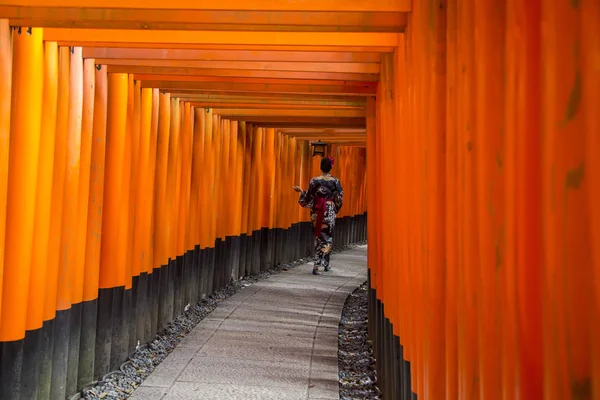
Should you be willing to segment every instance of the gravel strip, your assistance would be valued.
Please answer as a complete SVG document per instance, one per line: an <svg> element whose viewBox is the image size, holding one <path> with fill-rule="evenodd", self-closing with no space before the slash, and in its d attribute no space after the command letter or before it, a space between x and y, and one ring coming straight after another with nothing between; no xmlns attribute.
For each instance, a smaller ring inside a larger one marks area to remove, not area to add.
<svg viewBox="0 0 600 400"><path fill-rule="evenodd" d="M223 301L245 287L276 274L296 267L311 262L313 258L305 258L291 262L279 265L267 271L233 282L222 289L207 297L197 304L188 307L186 311L177 317L160 333L150 342L139 347L129 359L118 370L110 373L94 386L85 389L72 398L77 398L93 400L101 399L106 400L118 400L127 399L134 391L153 371L191 330L208 315ZM333 251L335 253L357 247L357 244L348 246L336 246Z"/></svg>
<svg viewBox="0 0 600 400"><path fill-rule="evenodd" d="M377 380L371 340L368 335L368 289L366 281L347 298L343 309L338 331L339 343L338 357L339 367L339 387L341 400L368 399L381 399L380 392L376 385Z"/></svg>

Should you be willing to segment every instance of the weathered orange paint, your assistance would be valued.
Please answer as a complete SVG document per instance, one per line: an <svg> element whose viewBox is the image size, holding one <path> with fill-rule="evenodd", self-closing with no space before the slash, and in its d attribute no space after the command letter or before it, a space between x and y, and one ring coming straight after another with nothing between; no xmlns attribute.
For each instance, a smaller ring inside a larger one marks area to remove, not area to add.
<svg viewBox="0 0 600 400"><path fill-rule="evenodd" d="M505 178L503 164L505 159L504 150L504 92L501 80L491 78L502 75L505 63L504 45L506 26L506 16L505 3L500 0L474 4L474 30L479 33L475 36L474 50L477 55L477 61L475 65L475 130L476 190L478 246L479 268L475 272L480 294L477 307L480 395L481 399L501 399L501 366L498 362L501 358L501 347L496 345L504 335L503 329L506 324L502 319L503 279L505 275L505 214Z"/></svg>
<svg viewBox="0 0 600 400"><path fill-rule="evenodd" d="M507 273L506 298L504 304L505 316L502 372L504 397L533 398L543 398L543 363L541 275L542 271L541 154L541 81L539 71L541 67L540 49L541 43L541 10L539 2L524 3L515 1L510 3L507 10L506 97L506 172L507 176L506 195L506 263Z"/></svg>
<svg viewBox="0 0 600 400"><path fill-rule="evenodd" d="M457 137L458 128L457 119L457 85L456 81L459 69L457 61L457 5L455 1L447 1L446 74L446 145L445 149L446 159L445 171L446 191L446 241L445 245L446 257L446 280L445 333L445 375L444 379L445 389L445 399L450 400L458 400L458 373L457 326L458 310L457 305L458 285L459 243L457 231L459 224L459 169L458 148L460 144ZM407 173L405 168L401 175ZM408 110L405 105L402 110Z"/></svg>
<svg viewBox="0 0 600 400"><path fill-rule="evenodd" d="M564 1L542 1L541 24L541 63L544 67L541 75L542 135L541 145L542 151L542 227L545 247L542 256L543 268L542 273L544 397L550 399L567 399L592 398L591 379L591 344L593 339L588 325L596 316L592 313L593 297L593 265L588 206L590 186L597 184L589 180L587 160L587 134L597 134L585 130L585 116L587 112L595 112L594 105L581 103L582 87L586 84L582 72L581 54L592 49L581 49L581 16L585 11L578 2Z"/></svg>
<svg viewBox="0 0 600 400"><path fill-rule="evenodd" d="M459 280L459 343L458 351L459 357L459 399L480 399L480 377L478 373L478 364L479 356L477 348L472 345L477 339L477 330L476 307L480 299L480 293L477 289L477 269L478 251L475 240L479 234L476 223L476 216L475 155L476 147L474 131L475 122L474 107L474 86L473 77L475 65L473 25L474 21L474 12L472 4L465 2L458 5L458 22L464 28L459 31L458 44L459 62L466 67L466 72L461 74L459 81L458 98L460 106L458 119L459 127L459 156L461 160L459 183L464 189L460 201L462 207L461 214L461 224L464 228L464 236L461 241L462 258L460 262L463 266Z"/></svg>
<svg viewBox="0 0 600 400"><path fill-rule="evenodd" d="M600 104L600 64L598 60L600 45L600 25L596 23L600 15L600 4L594 1L584 0L581 4L581 45L583 49L590 49L581 53L582 59L581 73L586 82L582 89L582 102L586 108L584 127L586 134L586 142L587 154L586 163L589 167L590 182L600 182L600 164L597 155L600 149L600 137L594 133L600 131L600 118L594 110L594 105ZM596 184L589 184L588 189L588 207L590 226L590 246L592 253L593 269L593 303L591 324L591 359L592 365L591 382L592 398L600 398L600 344L594 339L600 336L600 321L597 317L600 313L600 211L596 205L600 203L600 186Z"/></svg>

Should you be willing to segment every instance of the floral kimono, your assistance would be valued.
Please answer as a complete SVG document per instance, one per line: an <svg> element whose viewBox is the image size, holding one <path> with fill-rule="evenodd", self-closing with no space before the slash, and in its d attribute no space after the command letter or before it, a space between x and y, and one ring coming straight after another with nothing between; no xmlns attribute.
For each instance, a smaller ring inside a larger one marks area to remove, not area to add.
<svg viewBox="0 0 600 400"><path fill-rule="evenodd" d="M329 270L330 253L332 249L333 241L333 232L336 220L336 216L343 204L343 190L338 179L328 173L311 179L308 190L300 193L299 204L303 207L311 209L311 220L314 228L315 242L315 255L314 270L317 271L319 266L324 267L325 271Z"/></svg>

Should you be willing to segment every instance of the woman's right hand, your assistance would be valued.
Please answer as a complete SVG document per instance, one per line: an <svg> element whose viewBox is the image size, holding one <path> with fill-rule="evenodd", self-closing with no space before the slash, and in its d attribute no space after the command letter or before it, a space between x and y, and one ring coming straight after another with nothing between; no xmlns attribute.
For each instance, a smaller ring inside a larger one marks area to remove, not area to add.
<svg viewBox="0 0 600 400"><path fill-rule="evenodd" d="M302 191L302 190L299 186L295 186L294 185L293 190L299 193L303 192Z"/></svg>

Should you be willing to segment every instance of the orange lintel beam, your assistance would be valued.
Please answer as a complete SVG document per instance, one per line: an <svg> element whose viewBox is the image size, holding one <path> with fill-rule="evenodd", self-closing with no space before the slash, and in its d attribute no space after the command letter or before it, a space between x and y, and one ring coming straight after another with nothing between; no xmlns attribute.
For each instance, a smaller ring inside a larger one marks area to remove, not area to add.
<svg viewBox="0 0 600 400"><path fill-rule="evenodd" d="M366 138L337 138L333 139L327 138L293 138L299 141L308 141L309 143L313 143L319 141L326 143L329 145L343 143L366 143Z"/></svg>
<svg viewBox="0 0 600 400"><path fill-rule="evenodd" d="M61 28L112 29L189 30L278 31L298 31L399 32L403 31L407 22L407 14L403 12L322 12L288 11L274 13L267 11L249 11L185 10L185 12L178 10L157 9L149 10L114 8L46 7L31 7L0 5L0 16L11 20L11 25L18 26L52 27Z"/></svg>
<svg viewBox="0 0 600 400"><path fill-rule="evenodd" d="M306 85L284 84L266 84L244 83L225 83L203 82L181 82L159 81L142 81L142 88L156 88L173 91L178 90L195 90L225 92L259 92L307 94L349 95L359 95L370 96L375 95L376 88L373 86L353 86L325 85Z"/></svg>
<svg viewBox="0 0 600 400"><path fill-rule="evenodd" d="M316 137L325 138L339 138L344 137L342 138L350 137L361 138L366 137L366 133L348 133L342 132L330 133L323 130L320 132L308 132L292 133L288 133L282 132L282 134L298 138Z"/></svg>
<svg viewBox="0 0 600 400"><path fill-rule="evenodd" d="M366 139L340 138L342 139L328 139L326 140L321 138L318 140L322 140L323 143L328 143L326 144L331 145L345 143L366 144ZM295 138L293 138L297 141L306 141L310 143L318 142L317 141L317 139Z"/></svg>
<svg viewBox="0 0 600 400"><path fill-rule="evenodd" d="M309 99L289 98L284 97L278 98L264 97L262 96L254 98L250 97L219 95L214 96L186 94L181 94L177 97L195 103L194 106L199 107L217 107L221 104L227 105L220 107L227 108L244 107L248 108L261 107L265 107L278 108L282 107L295 108L325 108L329 107L346 108L361 108L365 107L365 102L358 100L348 100L337 98L330 100L307 98Z"/></svg>
<svg viewBox="0 0 600 400"><path fill-rule="evenodd" d="M331 63L309 62L297 63L299 62L275 62L253 61L201 61L179 60L157 60L135 59L95 59L96 64L103 65L140 66L192 68L215 69L228 69L251 70L286 71L325 72L331 72L375 74L379 73L380 67L378 63Z"/></svg>
<svg viewBox="0 0 600 400"><path fill-rule="evenodd" d="M382 54L375 52L371 53L361 52L339 52L321 51L317 52L301 51L230 50L210 49L167 49L129 48L83 48L83 58L106 59L127 59L170 60L215 61L278 61L297 62L374 63L380 63Z"/></svg>
<svg viewBox="0 0 600 400"><path fill-rule="evenodd" d="M348 128L344 129L325 129L303 128L286 128L284 129L279 129L280 132L285 134L316 133L324 134L347 133L357 133L366 134L366 129L352 129Z"/></svg>
<svg viewBox="0 0 600 400"><path fill-rule="evenodd" d="M259 107L264 106L264 107L275 106L271 108L281 107L298 108L326 108L330 107L345 108L360 108L365 107L365 102L353 98L349 99L343 97L335 96L331 99L326 100L312 97L306 99L291 97L280 95L282 97L265 97L255 98L242 96L222 94L215 94L215 96L197 95L186 93L175 93L174 96L183 100L193 102L195 107L217 107L217 104L227 104L227 108L234 108L242 104L247 105L247 108ZM202 105L207 103L207 106Z"/></svg>
<svg viewBox="0 0 600 400"><path fill-rule="evenodd" d="M284 103L280 102L274 103L251 103L229 102L202 102L192 101L191 106L199 108L206 108L221 109L225 108L234 109L258 109L262 110L273 109L283 109L306 110L322 110L326 109L349 110L356 110L364 108L364 106L325 104L304 104Z"/></svg>
<svg viewBox="0 0 600 400"><path fill-rule="evenodd" d="M361 117L322 117L286 116L259 116L239 117L234 116L226 118L232 120L239 120L248 121L254 124L259 125L270 123L272 124L283 123L285 124L290 123L299 124L299 126L305 126L305 124L311 124L315 125L320 124L323 126L337 126L345 124L348 126L358 126L365 124L365 119Z"/></svg>
<svg viewBox="0 0 600 400"><path fill-rule="evenodd" d="M135 48L162 49L166 47L174 49L199 50L226 50L257 51L292 51L315 52L325 51L328 52L352 52L359 53L363 52L370 53L374 52L385 53L390 53L395 51L396 47L392 46L327 46L303 45L299 46L295 45L250 45L246 44L228 45L220 45L200 43L156 43L152 42L136 43L110 42L103 41L91 42L72 40L57 42L61 46L85 47L96 48L94 47L126 48Z"/></svg>
<svg viewBox="0 0 600 400"><path fill-rule="evenodd" d="M336 144L340 146L351 147L355 147L366 148L366 141L362 142L348 141L342 141L340 142L328 142L331 144Z"/></svg>
<svg viewBox="0 0 600 400"><path fill-rule="evenodd" d="M287 84L310 85L331 85L371 87L376 88L377 84L372 82L350 81L349 82L337 80L300 80L302 79L293 80L270 78L238 77L215 77L180 75L137 74L135 74L133 79L143 81L160 81L183 82L199 82L232 83L247 83L270 84Z"/></svg>
<svg viewBox="0 0 600 400"><path fill-rule="evenodd" d="M239 109L225 108L219 109L213 108L213 112L226 118L235 117L277 116L320 117L364 117L365 113L364 109L352 110L337 110L333 109L311 110L278 109Z"/></svg>
<svg viewBox="0 0 600 400"><path fill-rule="evenodd" d="M331 121L333 120L325 121L315 121L313 118L302 121L276 121L272 122L266 121L254 121L250 119L246 120L247 123L266 128L273 128L277 129L282 128L296 128L307 127L330 128L353 127L362 128L366 126L365 120L361 118L352 119L351 122L347 119Z"/></svg>
<svg viewBox="0 0 600 400"><path fill-rule="evenodd" d="M127 30L84 29L46 28L44 32L44 40L49 41L63 42L76 41L80 43L106 42L115 43L127 43L131 44L146 43L164 44L175 43L185 44L248 45L335 46L397 46L401 33L368 32L364 33L350 32L263 32L257 31L241 33L237 31L215 31Z"/></svg>
<svg viewBox="0 0 600 400"><path fill-rule="evenodd" d="M43 7L101 8L148 9L213 10L248 11L325 11L332 12L355 11L388 12L407 12L412 10L412 0L313 0L291 1L253 0L220 0L216 2L211 0L183 0L172 2L165 2L161 0L147 0L143 2L136 0L3 0L3 4L18 6Z"/></svg>
<svg viewBox="0 0 600 400"><path fill-rule="evenodd" d="M316 94L312 95L291 93L275 93L265 92L261 93L253 92L225 93L220 93L212 91L206 91L191 89L179 89L175 90L160 90L164 93L170 93L171 97L180 98L187 101L202 101L207 99L211 100L224 98L231 99L272 100L308 101L317 102L321 102L326 101L359 103L363 105L367 103L365 97L356 95L341 96L322 94Z"/></svg>
<svg viewBox="0 0 600 400"><path fill-rule="evenodd" d="M296 140L303 141L307 141L311 142L322 141L323 143L332 144L346 143L350 142L355 143L366 143L366 138L330 138L316 137L314 138L296 138Z"/></svg>
<svg viewBox="0 0 600 400"><path fill-rule="evenodd" d="M310 135L298 135L300 136L292 135L288 136L293 137L299 140L310 140L327 142L328 143L332 141L349 140L366 140L366 135L332 135L334 136L326 135L321 135L314 134Z"/></svg>
<svg viewBox="0 0 600 400"><path fill-rule="evenodd" d="M379 80L379 74L374 74L327 72L278 71L233 69L170 67L140 66L114 65L108 65L108 73L158 74L161 75L180 75L201 76L242 77L290 79L330 80L353 81L375 82Z"/></svg>

